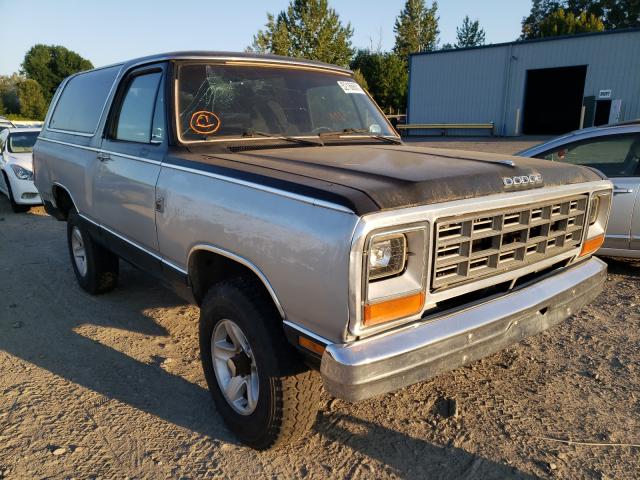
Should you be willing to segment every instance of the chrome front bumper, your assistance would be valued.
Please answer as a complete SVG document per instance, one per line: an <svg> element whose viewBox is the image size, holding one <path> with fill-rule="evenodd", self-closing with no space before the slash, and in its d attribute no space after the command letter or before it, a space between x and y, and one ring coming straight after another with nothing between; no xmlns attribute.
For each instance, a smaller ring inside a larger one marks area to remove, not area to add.
<svg viewBox="0 0 640 480"><path fill-rule="evenodd" d="M527 337L543 331L569 317L595 298L602 290L606 279L607 265L597 258L592 258L518 290L462 310L373 337L347 344L334 344L327 346L321 362L321 372L326 389L334 396L350 401L361 400L425 380L501 350Z"/></svg>

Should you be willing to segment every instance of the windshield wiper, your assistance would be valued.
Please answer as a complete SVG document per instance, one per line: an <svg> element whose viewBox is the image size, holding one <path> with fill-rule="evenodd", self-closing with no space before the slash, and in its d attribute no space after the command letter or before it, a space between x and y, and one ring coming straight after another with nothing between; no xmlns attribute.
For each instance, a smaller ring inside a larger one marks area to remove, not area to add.
<svg viewBox="0 0 640 480"><path fill-rule="evenodd" d="M364 137L371 138L389 143L398 145L403 143L400 139L393 137L388 137L383 135L373 134L366 129L346 128L342 130L322 132L318 133L318 135L321 139L329 137L339 137L344 135L353 134L359 134Z"/></svg>
<svg viewBox="0 0 640 480"><path fill-rule="evenodd" d="M323 146L322 141L317 141L284 135L276 135L266 132L264 132L250 129L242 133L242 137L247 137L251 138L256 137L262 137L283 140L295 143L313 146Z"/></svg>

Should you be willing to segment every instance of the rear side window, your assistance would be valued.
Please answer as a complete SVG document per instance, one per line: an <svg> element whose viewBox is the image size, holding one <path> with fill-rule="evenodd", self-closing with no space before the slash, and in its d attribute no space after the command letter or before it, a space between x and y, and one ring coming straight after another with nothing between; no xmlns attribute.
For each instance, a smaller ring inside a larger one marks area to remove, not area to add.
<svg viewBox="0 0 640 480"><path fill-rule="evenodd" d="M49 128L81 133L91 134L96 131L104 105L110 90L120 69L120 65L80 74L72 78L66 85L55 108L49 124Z"/></svg>
<svg viewBox="0 0 640 480"><path fill-rule="evenodd" d="M119 140L148 143L152 140L152 123L161 121L163 115L161 111L163 105L156 102L162 76L161 71L137 76L132 80L128 87L122 103L118 117L115 138ZM162 141L163 131L162 125L153 125L153 141ZM154 110L158 110L158 115L154 115Z"/></svg>

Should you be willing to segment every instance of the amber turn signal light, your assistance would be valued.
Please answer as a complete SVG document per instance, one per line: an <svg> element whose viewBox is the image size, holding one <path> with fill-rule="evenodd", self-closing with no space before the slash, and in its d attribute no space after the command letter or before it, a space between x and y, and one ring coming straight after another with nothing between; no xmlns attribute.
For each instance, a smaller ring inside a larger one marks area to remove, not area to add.
<svg viewBox="0 0 640 480"><path fill-rule="evenodd" d="M306 349L311 351L319 355L323 354L326 347L305 337L299 336L298 341L299 345Z"/></svg>
<svg viewBox="0 0 640 480"><path fill-rule="evenodd" d="M364 309L364 326L371 326L395 320L419 313L422 309L425 299L425 294L421 292L419 293L374 304L366 305Z"/></svg>
<svg viewBox="0 0 640 480"><path fill-rule="evenodd" d="M586 240L583 245L581 251L580 256L584 256L593 253L599 249L603 244L605 239L604 234L598 236L591 239Z"/></svg>

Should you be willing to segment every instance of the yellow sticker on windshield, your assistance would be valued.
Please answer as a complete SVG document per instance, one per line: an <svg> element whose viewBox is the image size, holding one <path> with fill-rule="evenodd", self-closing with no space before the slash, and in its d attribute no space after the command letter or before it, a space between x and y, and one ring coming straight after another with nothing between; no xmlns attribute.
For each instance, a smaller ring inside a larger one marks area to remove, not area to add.
<svg viewBox="0 0 640 480"><path fill-rule="evenodd" d="M364 94L365 92L357 82L351 81L337 81L338 84L346 94Z"/></svg>
<svg viewBox="0 0 640 480"><path fill-rule="evenodd" d="M221 125L221 122L219 118L215 113L208 111L198 111L192 114L190 122L190 128L198 134L209 135L217 132Z"/></svg>

